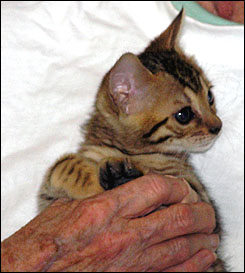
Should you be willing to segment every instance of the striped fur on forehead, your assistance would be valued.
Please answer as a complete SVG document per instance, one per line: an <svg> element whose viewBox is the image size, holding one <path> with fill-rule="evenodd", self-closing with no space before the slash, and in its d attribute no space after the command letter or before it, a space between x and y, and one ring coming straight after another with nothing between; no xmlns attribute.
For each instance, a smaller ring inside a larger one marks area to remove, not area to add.
<svg viewBox="0 0 245 273"><path fill-rule="evenodd" d="M183 56L182 56L173 49L172 50L150 51L146 51L140 54L138 57L144 66L150 71L155 74L161 71L164 71L172 75L176 79L184 86L191 88L194 92L198 92L202 89L202 85L200 81L200 71Z"/></svg>

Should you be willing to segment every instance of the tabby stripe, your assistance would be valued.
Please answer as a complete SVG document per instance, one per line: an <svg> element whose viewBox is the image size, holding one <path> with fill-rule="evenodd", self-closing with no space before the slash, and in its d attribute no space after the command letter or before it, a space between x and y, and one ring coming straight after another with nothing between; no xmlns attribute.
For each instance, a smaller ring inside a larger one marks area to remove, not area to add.
<svg viewBox="0 0 245 273"><path fill-rule="evenodd" d="M171 131L175 133L177 138L177 136L182 137L183 137L182 133L181 135L180 132L175 130L173 127L174 126L166 125L166 128Z"/></svg>
<svg viewBox="0 0 245 273"><path fill-rule="evenodd" d="M63 159L57 162L52 169L53 170L59 165L65 161L72 159L74 159L74 156L68 156Z"/></svg>
<svg viewBox="0 0 245 273"><path fill-rule="evenodd" d="M74 170L76 165L79 165L82 161L83 160L79 160L75 162L74 163L71 167L70 172L69 170L68 175L72 174Z"/></svg>
<svg viewBox="0 0 245 273"><path fill-rule="evenodd" d="M71 175L73 173L75 165L77 164L75 163L72 167L68 173L68 175Z"/></svg>
<svg viewBox="0 0 245 273"><path fill-rule="evenodd" d="M71 167L71 168L68 173L68 175L71 175L72 174L74 170L76 165L80 164L82 161L83 160L79 160L75 162L73 162L73 165L69 167ZM62 170L60 174L60 175L59 179L61 176L67 168L68 166L67 164Z"/></svg>
<svg viewBox="0 0 245 273"><path fill-rule="evenodd" d="M186 62L184 58L183 58L174 50L168 51L170 50L163 50L156 52L146 50L138 56L143 65L154 74L158 73L160 71L165 71L170 74L176 79L184 86L188 86L190 89L196 93L202 89L202 87L199 76L200 72L190 63Z"/></svg>
<svg viewBox="0 0 245 273"><path fill-rule="evenodd" d="M149 138L154 132L158 130L158 128L165 124L166 124L167 120L168 122L168 117L166 118L152 127L152 129L147 133L143 135L143 138Z"/></svg>
<svg viewBox="0 0 245 273"><path fill-rule="evenodd" d="M52 197L46 194L42 194L41 193L40 198L50 201L51 200L56 200L57 198Z"/></svg>
<svg viewBox="0 0 245 273"><path fill-rule="evenodd" d="M75 157L70 155L66 157L59 161L54 165L50 171L49 175L48 176L48 181L50 181L50 179L52 175L52 174L58 165L62 164L63 162L68 160L75 159L73 158Z"/></svg>
<svg viewBox="0 0 245 273"><path fill-rule="evenodd" d="M127 150L123 149L120 148L115 145L111 144L113 145L103 142L102 141L102 145L104 145L110 148L114 149L114 148L118 150L122 153L128 155L133 155L133 154L128 152Z"/></svg>
<svg viewBox="0 0 245 273"><path fill-rule="evenodd" d="M168 167L160 168L156 168L156 171L163 173L165 174L163 175L172 175L171 171L173 171L173 166L166 166Z"/></svg>
<svg viewBox="0 0 245 273"><path fill-rule="evenodd" d="M145 155L149 155L162 154L158 152L153 152L137 153L132 153L124 149L121 149L115 145L111 145L104 142L102 142L102 144L110 148L114 148L121 152L122 153L126 155L132 156ZM166 155L168 155L167 153Z"/></svg>
<svg viewBox="0 0 245 273"><path fill-rule="evenodd" d="M76 179L75 184L77 184L81 177L81 170L80 168Z"/></svg>
<svg viewBox="0 0 245 273"><path fill-rule="evenodd" d="M66 164L63 168L60 173L59 178L60 179L63 173L64 173L68 166L68 164Z"/></svg>
<svg viewBox="0 0 245 273"><path fill-rule="evenodd" d="M171 135L167 135L169 136L162 137L155 141L150 141L150 144L159 144L165 142L167 140L171 137Z"/></svg>
<svg viewBox="0 0 245 273"><path fill-rule="evenodd" d="M91 174L87 173L84 178L83 181L83 182L82 186L86 186L85 185L88 181L90 177L90 175Z"/></svg>

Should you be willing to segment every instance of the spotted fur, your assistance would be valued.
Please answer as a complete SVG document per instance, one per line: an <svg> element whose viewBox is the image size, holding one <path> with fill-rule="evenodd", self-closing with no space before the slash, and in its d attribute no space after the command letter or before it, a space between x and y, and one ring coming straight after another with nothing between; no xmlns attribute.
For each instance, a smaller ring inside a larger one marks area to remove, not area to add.
<svg viewBox="0 0 245 273"><path fill-rule="evenodd" d="M164 71L170 74L184 86L188 86L190 88L195 92L201 91L202 87L199 79L200 73L192 64L188 62L184 59L174 50L163 50L154 52L150 51L146 51L139 55L139 58L143 65L148 69L154 74L155 74L161 71Z"/></svg>
<svg viewBox="0 0 245 273"><path fill-rule="evenodd" d="M222 124L216 113L215 104L210 92L211 85L202 71L191 58L185 56L183 52L178 48L177 39L183 15L182 10L169 27L140 54L136 56L131 53L124 54L104 77L97 94L94 110L89 120L83 127L85 139L77 153L65 155L59 159L51 166L46 175L40 191L40 210L58 198L67 197L74 199L84 199L127 182L139 176L152 172L164 175L171 175L186 179L204 202L212 202L188 160L190 152L203 151L209 148L218 136ZM216 264L208 271L221 272L225 271L222 260L217 260Z"/></svg>

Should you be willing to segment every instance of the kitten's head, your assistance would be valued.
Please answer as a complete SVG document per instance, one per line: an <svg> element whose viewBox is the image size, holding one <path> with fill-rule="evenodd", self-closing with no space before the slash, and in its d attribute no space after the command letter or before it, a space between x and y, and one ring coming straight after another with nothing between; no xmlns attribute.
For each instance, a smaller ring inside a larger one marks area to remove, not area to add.
<svg viewBox="0 0 245 273"><path fill-rule="evenodd" d="M194 152L206 150L215 140L221 128L222 124L216 113L214 99L210 84L199 67L191 59L186 57L177 46L177 38L183 16L182 10L169 27L156 39L139 56L129 53L124 54L115 64L105 77L98 94L96 106L99 111L107 121L112 130L115 141L110 140L116 145L130 153L169 152Z"/></svg>

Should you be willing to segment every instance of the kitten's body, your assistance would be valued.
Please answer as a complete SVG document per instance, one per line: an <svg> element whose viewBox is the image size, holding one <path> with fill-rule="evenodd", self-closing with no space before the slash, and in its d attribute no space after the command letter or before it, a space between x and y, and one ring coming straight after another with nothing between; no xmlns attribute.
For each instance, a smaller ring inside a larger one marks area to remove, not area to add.
<svg viewBox="0 0 245 273"><path fill-rule="evenodd" d="M165 32L152 42L148 48L137 57L129 53L123 55L109 72L105 75L98 92L94 112L84 128L85 132L85 140L80 149L76 154L63 155L48 171L40 192L40 207L43 208L58 198L67 196L74 199L84 199L117 186L142 175L152 172L185 178L199 195L202 201L210 202L208 195L188 162L188 152L205 150L212 144L221 128L221 122L216 115L209 83L195 63L176 48L176 41L180 26L182 15L182 11ZM211 267L209 271L225 271L221 261L217 260L217 264Z"/></svg>

